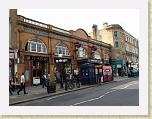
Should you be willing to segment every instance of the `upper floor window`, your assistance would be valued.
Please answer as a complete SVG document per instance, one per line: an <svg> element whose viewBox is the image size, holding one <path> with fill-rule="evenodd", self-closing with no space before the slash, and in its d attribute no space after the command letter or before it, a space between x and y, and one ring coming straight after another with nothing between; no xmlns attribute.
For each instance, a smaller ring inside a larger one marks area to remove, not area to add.
<svg viewBox="0 0 152 119"><path fill-rule="evenodd" d="M115 48L118 48L119 46L118 41L115 41Z"/></svg>
<svg viewBox="0 0 152 119"><path fill-rule="evenodd" d="M78 48L78 57L88 58L86 57L88 57L86 49L82 48L84 47L79 47L81 48Z"/></svg>
<svg viewBox="0 0 152 119"><path fill-rule="evenodd" d="M35 52L40 53L47 53L47 49L45 44L40 40L36 39L31 39L33 40L28 41L27 45L26 43L25 51Z"/></svg>
<svg viewBox="0 0 152 119"><path fill-rule="evenodd" d="M114 37L117 37L117 31L114 31Z"/></svg>
<svg viewBox="0 0 152 119"><path fill-rule="evenodd" d="M55 55L63 54L65 56L69 56L70 54L69 53L69 49L63 44L61 43L57 45L55 49Z"/></svg>
<svg viewBox="0 0 152 119"><path fill-rule="evenodd" d="M114 31L114 35L113 33L114 37L115 38L113 39L118 40L118 35L117 31Z"/></svg>
<svg viewBox="0 0 152 119"><path fill-rule="evenodd" d="M96 59L101 59L100 54L98 51L95 51L93 55L93 58Z"/></svg>

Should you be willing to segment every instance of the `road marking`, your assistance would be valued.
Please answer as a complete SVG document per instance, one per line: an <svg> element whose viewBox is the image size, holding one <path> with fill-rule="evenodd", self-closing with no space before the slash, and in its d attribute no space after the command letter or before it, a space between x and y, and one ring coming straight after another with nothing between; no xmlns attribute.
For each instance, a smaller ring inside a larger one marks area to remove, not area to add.
<svg viewBox="0 0 152 119"><path fill-rule="evenodd" d="M64 94L56 96L49 98L45 99L48 100L49 100L57 98L62 96L69 95L67 94Z"/></svg>
<svg viewBox="0 0 152 119"><path fill-rule="evenodd" d="M78 105L89 102L103 98L105 96L110 93L120 90L128 88L129 86L137 84L138 82L133 81L133 83L129 83L129 84L122 88L117 89L111 88L112 90L107 92L104 94L96 98L94 98L87 100L77 103L76 103L72 105L69 106L74 106Z"/></svg>
<svg viewBox="0 0 152 119"><path fill-rule="evenodd" d="M131 82L130 82L126 84L121 85L111 88L114 89L124 89L130 86L131 85L138 83L138 81L133 81Z"/></svg>

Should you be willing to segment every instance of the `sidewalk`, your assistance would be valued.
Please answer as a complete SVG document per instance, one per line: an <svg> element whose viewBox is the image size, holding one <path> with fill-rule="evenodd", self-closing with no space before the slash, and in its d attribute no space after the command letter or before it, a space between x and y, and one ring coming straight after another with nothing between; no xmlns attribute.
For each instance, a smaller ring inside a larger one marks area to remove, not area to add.
<svg viewBox="0 0 152 119"><path fill-rule="evenodd" d="M26 88L26 92L28 92L28 94L24 94L22 90L20 93L20 96L19 94L18 96L16 91L12 93L14 94L12 95L10 95L9 98L9 105L18 104L22 102L26 102L34 100L43 98L57 95L66 93L79 90L88 88L93 87L101 84L89 85L81 85L81 87L80 88L76 88L76 86L74 89L65 91L65 89L63 88L61 89L59 84L57 84L56 87L56 91L55 93L51 93L49 94L48 95L46 86L45 88L42 88L42 85L27 87ZM114 77L114 80L112 81L120 81L128 79L128 77L124 77L126 76L122 77ZM103 83L102 83L103 85L105 84ZM109 81L108 83L110 83Z"/></svg>

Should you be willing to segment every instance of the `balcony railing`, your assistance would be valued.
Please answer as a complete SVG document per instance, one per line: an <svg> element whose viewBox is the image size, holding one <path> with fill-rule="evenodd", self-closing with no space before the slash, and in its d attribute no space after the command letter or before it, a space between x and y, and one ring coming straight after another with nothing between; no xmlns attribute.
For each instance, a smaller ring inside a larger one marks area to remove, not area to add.
<svg viewBox="0 0 152 119"><path fill-rule="evenodd" d="M50 25L52 27L49 27L49 25L41 22L36 21L28 18L23 17L23 22L26 23L33 25L34 25L45 28L54 30L55 31L61 32L62 33L69 34L70 36L71 33L69 31L56 27Z"/></svg>
<svg viewBox="0 0 152 119"><path fill-rule="evenodd" d="M23 22L34 25L45 28L49 28L49 26L48 25L34 20L27 18L24 17L23 20Z"/></svg>

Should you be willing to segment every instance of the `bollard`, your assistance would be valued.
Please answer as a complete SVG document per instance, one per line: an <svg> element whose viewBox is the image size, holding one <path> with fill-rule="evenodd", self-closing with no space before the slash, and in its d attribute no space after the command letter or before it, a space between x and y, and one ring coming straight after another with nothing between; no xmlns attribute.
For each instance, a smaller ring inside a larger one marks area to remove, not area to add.
<svg viewBox="0 0 152 119"><path fill-rule="evenodd" d="M53 93L56 92L56 81L54 80L49 80L47 83L47 91L48 95L49 93Z"/></svg>

